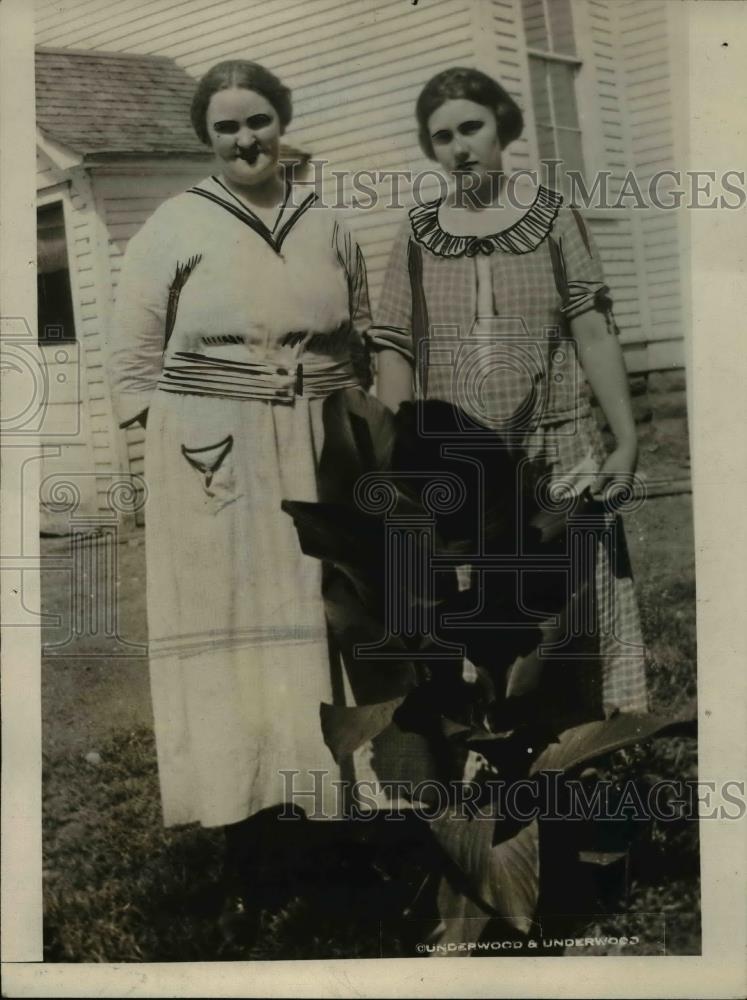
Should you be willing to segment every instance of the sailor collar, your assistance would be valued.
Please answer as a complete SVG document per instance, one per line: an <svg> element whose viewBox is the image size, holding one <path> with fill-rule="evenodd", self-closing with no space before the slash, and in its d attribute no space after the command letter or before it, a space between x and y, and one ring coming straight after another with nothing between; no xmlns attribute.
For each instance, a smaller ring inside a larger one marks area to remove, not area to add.
<svg viewBox="0 0 747 1000"><path fill-rule="evenodd" d="M202 197L223 209L250 228L266 242L277 254L281 253L283 243L295 225L317 199L316 194L311 192L297 205L288 211L291 194L293 189L291 184L287 182L284 200L278 212L274 226L270 228L216 176L211 176L207 181L189 188L187 193Z"/></svg>

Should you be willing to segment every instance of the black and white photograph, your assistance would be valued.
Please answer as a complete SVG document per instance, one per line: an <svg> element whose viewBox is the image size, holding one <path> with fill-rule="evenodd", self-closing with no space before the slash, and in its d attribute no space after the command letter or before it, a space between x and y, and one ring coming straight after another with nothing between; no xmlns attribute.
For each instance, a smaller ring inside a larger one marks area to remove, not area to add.
<svg viewBox="0 0 747 1000"><path fill-rule="evenodd" d="M5 591L4 643L33 628L42 667L27 691L37 693L39 759L41 875L37 962L75 966L418 959L475 959L529 962L540 976L581 958L621 971L611 960L705 956L703 839L717 826L733 839L747 812L743 770L707 770L702 742L732 725L724 670L715 697L701 644L728 616L702 624L718 562L695 523L701 479L719 488L727 518L740 509L739 459L718 485L694 445L701 428L693 360L703 325L695 301L693 217L744 222L745 162L693 158L693 8L713 7L713 22L740 31L707 34L709 75L746 44L743 4L640 0L35 0L32 19L35 145L36 299L25 312L3 305L3 462L24 501L3 501ZM735 702L744 696L735 649L721 631ZM7 519L18 517L20 546L8 549ZM724 392L741 393L722 357Z"/></svg>

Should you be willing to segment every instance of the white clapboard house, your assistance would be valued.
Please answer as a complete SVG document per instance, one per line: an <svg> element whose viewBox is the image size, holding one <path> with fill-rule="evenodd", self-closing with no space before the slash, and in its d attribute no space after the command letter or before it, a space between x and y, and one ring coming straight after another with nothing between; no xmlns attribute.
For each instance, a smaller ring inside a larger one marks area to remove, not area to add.
<svg viewBox="0 0 747 1000"><path fill-rule="evenodd" d="M287 134L286 158L295 163L324 158L332 169L386 171L432 167L417 146L413 107L420 88L431 75L449 65L474 65L499 78L525 112L525 135L509 149L508 168L536 167L542 159L560 159L589 178L607 170L613 195L631 170L643 185L658 171L680 165L685 139L675 127L684 30L677 4L662 0L209 0L38 0L37 13L39 339L48 368L49 406L44 428L43 511L48 526L67 516L65 483L74 483L79 511L94 518L118 510L122 482L142 471L143 441L139 430L120 431L113 417L104 364L117 279L127 242L161 201L210 171L210 156L192 133L188 113L195 79L218 60L247 57L269 66L293 91L294 119ZM682 237L678 213L629 207L586 212L603 254L630 373L680 372L684 365ZM374 308L389 248L402 212L378 206L351 214L366 256ZM73 425L77 433L56 434Z"/></svg>

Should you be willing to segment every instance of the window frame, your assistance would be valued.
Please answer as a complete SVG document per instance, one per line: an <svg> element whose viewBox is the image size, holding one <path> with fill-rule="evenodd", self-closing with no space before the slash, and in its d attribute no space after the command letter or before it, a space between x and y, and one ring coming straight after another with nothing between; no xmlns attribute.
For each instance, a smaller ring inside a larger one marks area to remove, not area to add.
<svg viewBox="0 0 747 1000"><path fill-rule="evenodd" d="M77 298L77 282L73 273L72 254L69 236L71 223L71 209L69 195L69 183L61 183L42 191L37 192L36 203L35 207L37 211L50 208L59 205L62 210L62 217L67 264L68 283L70 292L71 308L73 327L73 336L59 339L44 340L41 335L40 318L37 314L37 343L40 348L53 348L57 345L79 344L81 336L79 305ZM38 239L38 214L37 216L37 241ZM37 259L37 275L39 274Z"/></svg>
<svg viewBox="0 0 747 1000"><path fill-rule="evenodd" d="M598 159L590 145L588 136L589 124L584 122L588 109L585 74L586 62L581 51L579 21L583 22L586 13L584 0L570 0L571 24L576 54L562 53L550 48L545 49L527 44L526 25L524 19L524 0L518 0L519 18L524 37L527 78L527 92L532 105L533 138L539 164L543 164L540 154L539 122L536 115L532 82L532 61L543 62L546 71L547 65L553 63L571 67L578 126L574 128L556 124L555 97L552 86L549 82L547 89L554 143L557 148L557 131L578 135L581 175L585 178L595 171ZM541 0L548 43L552 43L551 21L549 5L553 0ZM557 150L556 159L560 158Z"/></svg>

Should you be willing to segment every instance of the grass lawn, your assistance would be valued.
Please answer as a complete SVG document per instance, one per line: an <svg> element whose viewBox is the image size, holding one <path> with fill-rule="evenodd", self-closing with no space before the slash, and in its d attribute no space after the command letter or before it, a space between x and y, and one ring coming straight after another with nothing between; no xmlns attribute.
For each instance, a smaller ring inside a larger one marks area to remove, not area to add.
<svg viewBox="0 0 747 1000"><path fill-rule="evenodd" d="M266 916L261 935L251 951L223 944L216 925L222 835L194 827L166 830L162 828L144 649L144 549L141 535L106 552L115 577L119 637L87 637L85 626L67 642L71 626L92 594L101 593L104 575L94 559L89 559L77 586L79 604L73 603L67 574L69 540L44 540L43 553L51 559L43 577L43 610L59 620L45 629L47 653L43 663L45 956L48 961L101 962L358 957L411 954L401 943L396 924L385 920L393 911L393 882L371 877L368 858L330 873L330 881L312 899L291 895ZM652 498L625 521L643 617L654 710L671 712L696 694L695 589L690 495ZM696 824L654 822L633 852L634 872L625 914L626 927L641 927L641 953L691 954L700 952L698 839ZM608 762L611 773L646 780L696 778L698 763L693 739L665 738L634 752L621 752ZM621 918L606 916L589 925L589 933L619 935ZM650 463L661 447L649 431ZM601 945L595 953L616 953L620 948Z"/></svg>

